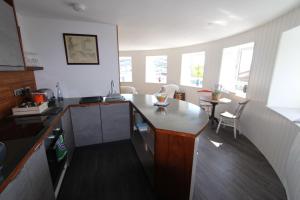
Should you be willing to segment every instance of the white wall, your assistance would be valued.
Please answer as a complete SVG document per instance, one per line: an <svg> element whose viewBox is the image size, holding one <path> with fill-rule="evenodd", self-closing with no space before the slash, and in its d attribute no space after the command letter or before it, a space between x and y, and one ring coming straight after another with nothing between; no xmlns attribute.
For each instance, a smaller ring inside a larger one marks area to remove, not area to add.
<svg viewBox="0 0 300 200"><path fill-rule="evenodd" d="M44 70L35 72L35 75L38 88L51 88L55 91L56 82L60 82L63 91L64 97L75 97L99 95L106 95L110 88L110 81L114 80L116 90L119 91L119 79L118 56L117 33L116 26L107 24L73 21L56 19L36 18L23 16L19 17L19 21L21 29L24 46L25 51L37 53L40 59L41 64L44 66ZM98 41L100 65L67 65L66 61L65 52L63 41L63 33L96 34L98 37Z"/></svg>
<svg viewBox="0 0 300 200"><path fill-rule="evenodd" d="M222 53L222 48L254 41L255 47L247 97L251 100L247 106L241 119L242 131L261 151L265 156L273 167L283 183L290 198L294 200L300 199L300 192L297 185L300 185L300 179L295 180L295 176L299 177L295 170L288 170L287 165L292 165L288 159L292 144L295 146L300 146L299 140L295 141L295 137L299 134L299 127L273 111L266 107L279 42L280 41L281 33L292 28L300 25L300 7L275 20L267 24L244 33L213 42L181 48L151 51L135 52L121 52L122 56L133 56L133 83L129 84L123 82L123 85L131 85L137 88L140 93L151 93L157 91L161 85L155 84L145 84L145 55L155 55L159 54L168 55L168 83L175 83L179 84L180 74L181 54L206 50L206 60L204 78L204 88L211 87L218 82ZM197 89L185 87L187 95L187 100L194 103L198 103ZM297 169L300 170L300 165L297 161ZM300 156L293 154L293 158ZM236 101L238 98L232 97Z"/></svg>

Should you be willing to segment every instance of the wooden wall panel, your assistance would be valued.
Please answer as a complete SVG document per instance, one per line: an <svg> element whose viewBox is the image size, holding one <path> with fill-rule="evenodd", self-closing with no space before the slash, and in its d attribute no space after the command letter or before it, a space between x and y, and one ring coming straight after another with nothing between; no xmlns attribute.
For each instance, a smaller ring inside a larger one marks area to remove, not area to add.
<svg viewBox="0 0 300 200"><path fill-rule="evenodd" d="M36 90L36 84L35 80L34 73L33 71L21 71L19 72L0 72L0 119L1 119L6 116L11 114L11 108L19 104L23 101L23 97L15 97L14 94L14 89L25 87L29 86L31 89Z"/></svg>

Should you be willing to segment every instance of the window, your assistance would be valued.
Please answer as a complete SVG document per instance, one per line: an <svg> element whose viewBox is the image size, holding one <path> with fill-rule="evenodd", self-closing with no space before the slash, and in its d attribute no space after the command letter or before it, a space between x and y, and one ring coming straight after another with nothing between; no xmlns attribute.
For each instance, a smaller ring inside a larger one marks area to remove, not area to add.
<svg viewBox="0 0 300 200"><path fill-rule="evenodd" d="M300 41L300 25L284 32L282 34L278 48L276 60L268 99L268 107L277 112L291 121L295 122L300 127L300 81L299 77L300 71L300 61L299 57L300 47L299 45Z"/></svg>
<svg viewBox="0 0 300 200"><path fill-rule="evenodd" d="M120 82L132 82L132 58L130 57L121 57L119 58L120 66Z"/></svg>
<svg viewBox="0 0 300 200"><path fill-rule="evenodd" d="M146 59L146 82L149 83L166 83L167 81L167 56L147 56Z"/></svg>
<svg viewBox="0 0 300 200"><path fill-rule="evenodd" d="M205 62L205 52L198 52L196 53L183 54L182 56L181 73L181 85L198 87L202 87L203 83L204 66Z"/></svg>
<svg viewBox="0 0 300 200"><path fill-rule="evenodd" d="M237 46L226 48L223 49L223 53L222 60L220 78L219 83L224 90L232 92L241 97L246 97L246 93L249 79L253 53L254 43L249 43Z"/></svg>

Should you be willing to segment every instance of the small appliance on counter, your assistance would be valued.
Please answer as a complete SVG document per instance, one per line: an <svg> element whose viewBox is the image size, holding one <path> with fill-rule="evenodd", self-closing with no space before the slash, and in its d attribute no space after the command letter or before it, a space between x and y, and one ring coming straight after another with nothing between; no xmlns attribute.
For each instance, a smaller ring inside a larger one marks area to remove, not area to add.
<svg viewBox="0 0 300 200"><path fill-rule="evenodd" d="M32 97L34 101L37 98L35 97L42 98L40 97L42 94L44 102L46 101L50 103L55 102L54 92L50 89L46 88L41 88L43 89L38 89L38 90L32 93Z"/></svg>

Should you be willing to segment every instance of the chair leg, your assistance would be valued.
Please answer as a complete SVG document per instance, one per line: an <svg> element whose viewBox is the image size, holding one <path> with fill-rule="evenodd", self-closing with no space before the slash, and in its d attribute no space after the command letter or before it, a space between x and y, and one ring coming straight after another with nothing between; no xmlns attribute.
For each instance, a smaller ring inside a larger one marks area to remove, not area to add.
<svg viewBox="0 0 300 200"><path fill-rule="evenodd" d="M221 116L219 122L216 132L218 134L220 127L222 123L223 118Z"/></svg>
<svg viewBox="0 0 300 200"><path fill-rule="evenodd" d="M234 119L234 137L236 140L237 132L237 126L236 119Z"/></svg>

